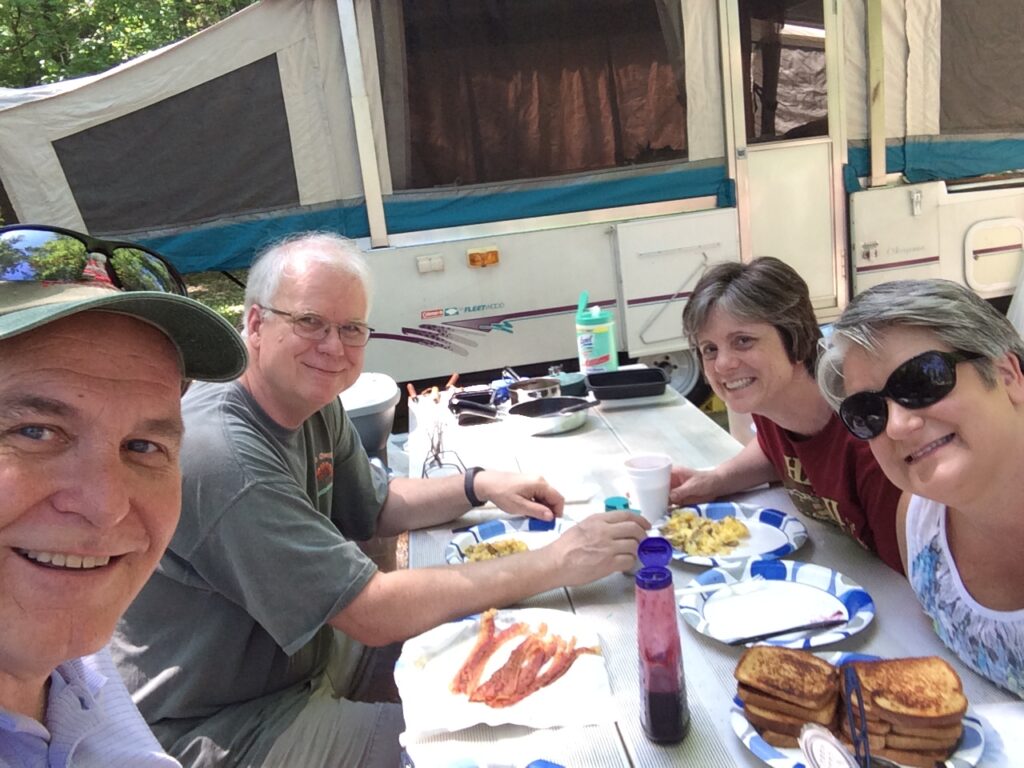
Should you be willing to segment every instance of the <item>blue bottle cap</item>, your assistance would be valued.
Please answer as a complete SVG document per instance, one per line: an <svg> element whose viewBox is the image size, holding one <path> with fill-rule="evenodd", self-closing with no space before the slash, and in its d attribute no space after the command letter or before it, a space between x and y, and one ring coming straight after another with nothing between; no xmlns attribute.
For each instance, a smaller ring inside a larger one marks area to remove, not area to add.
<svg viewBox="0 0 1024 768"><path fill-rule="evenodd" d="M667 539L660 537L648 537L638 546L638 557L643 565L636 573L635 582L637 587L647 590L656 590L670 587L673 582L671 571L666 567L671 560L672 548Z"/></svg>
<svg viewBox="0 0 1024 768"><path fill-rule="evenodd" d="M668 540L662 537L650 536L645 539L639 544L638 551L638 556L643 566L666 566L671 562L672 556L672 545Z"/></svg>
<svg viewBox="0 0 1024 768"><path fill-rule="evenodd" d="M604 499L604 507L605 511L610 511L621 510L625 511L629 510L629 501L626 497L620 496L611 496Z"/></svg>

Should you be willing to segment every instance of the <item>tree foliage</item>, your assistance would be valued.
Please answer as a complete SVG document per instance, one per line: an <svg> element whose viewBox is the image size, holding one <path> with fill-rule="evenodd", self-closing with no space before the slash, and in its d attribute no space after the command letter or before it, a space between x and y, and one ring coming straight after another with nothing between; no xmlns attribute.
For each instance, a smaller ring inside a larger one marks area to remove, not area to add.
<svg viewBox="0 0 1024 768"><path fill-rule="evenodd" d="M188 36L255 2L255 0L0 0L0 87L26 87L101 72L137 56Z"/></svg>

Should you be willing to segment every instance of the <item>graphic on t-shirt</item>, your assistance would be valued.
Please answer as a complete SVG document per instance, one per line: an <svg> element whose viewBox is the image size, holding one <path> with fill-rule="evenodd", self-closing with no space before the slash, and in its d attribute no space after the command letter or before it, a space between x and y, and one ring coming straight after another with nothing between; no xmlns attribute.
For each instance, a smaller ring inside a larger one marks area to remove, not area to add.
<svg viewBox="0 0 1024 768"><path fill-rule="evenodd" d="M323 452L317 456L316 463L317 496L319 497L330 491L333 485L333 477L334 471L333 454L329 452Z"/></svg>
<svg viewBox="0 0 1024 768"><path fill-rule="evenodd" d="M838 501L816 495L799 458L784 455L786 475L783 479L783 484L798 510L809 517L836 525L859 540L855 527L843 519L839 513Z"/></svg>

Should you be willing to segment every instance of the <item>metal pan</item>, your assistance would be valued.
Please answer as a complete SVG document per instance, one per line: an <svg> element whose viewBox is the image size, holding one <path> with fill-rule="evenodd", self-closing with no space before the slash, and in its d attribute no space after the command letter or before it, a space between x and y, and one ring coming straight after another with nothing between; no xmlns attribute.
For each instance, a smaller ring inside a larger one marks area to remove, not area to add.
<svg viewBox="0 0 1024 768"><path fill-rule="evenodd" d="M598 403L594 401L576 397L549 397L525 401L513 406L506 413L493 406L464 401L459 404L459 411L478 413L513 424L527 434L537 436L562 434L579 428L587 421L587 409Z"/></svg>
<svg viewBox="0 0 1024 768"><path fill-rule="evenodd" d="M533 399L557 397L561 394L559 381L555 378L545 377L520 379L509 384L508 388L513 404L523 403Z"/></svg>

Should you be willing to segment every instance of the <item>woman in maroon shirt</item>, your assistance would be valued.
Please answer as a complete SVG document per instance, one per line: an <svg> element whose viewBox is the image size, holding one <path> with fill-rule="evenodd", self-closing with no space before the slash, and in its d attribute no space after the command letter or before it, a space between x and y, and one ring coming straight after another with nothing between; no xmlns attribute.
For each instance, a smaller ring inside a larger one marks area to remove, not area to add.
<svg viewBox="0 0 1024 768"><path fill-rule="evenodd" d="M839 526L896 571L903 572L896 535L895 516L900 493L886 478L865 443L852 438L822 395L814 378L820 332L806 284L792 268L775 258L763 257L748 263L721 263L708 270L698 283L683 312L683 329L699 357L708 384L733 413L751 414L757 434L738 455L710 470L673 466L671 499L674 504L700 503L749 489L765 482L782 482L800 512Z"/></svg>

